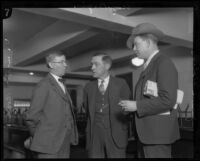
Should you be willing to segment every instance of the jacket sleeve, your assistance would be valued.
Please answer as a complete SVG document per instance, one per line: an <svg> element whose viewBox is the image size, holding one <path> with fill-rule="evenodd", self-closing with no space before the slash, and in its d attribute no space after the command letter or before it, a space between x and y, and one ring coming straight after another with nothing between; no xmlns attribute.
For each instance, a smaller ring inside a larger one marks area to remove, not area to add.
<svg viewBox="0 0 200 161"><path fill-rule="evenodd" d="M137 113L140 117L144 116L155 115L160 113L165 112L172 110L174 105L175 105L177 96L178 80L178 74L176 69L174 65L170 59L162 59L164 60L160 61L156 69L157 69L156 77L158 92L158 97L154 97L148 98L144 97L144 98L140 100L136 100L137 106Z"/></svg>
<svg viewBox="0 0 200 161"><path fill-rule="evenodd" d="M41 83L39 83L36 87L33 92L32 98L31 105L30 109L26 112L25 117L26 125L28 126L31 136L33 136L36 128L43 114L43 109L45 106L45 102L46 104L48 94L48 90L47 86L45 82Z"/></svg>

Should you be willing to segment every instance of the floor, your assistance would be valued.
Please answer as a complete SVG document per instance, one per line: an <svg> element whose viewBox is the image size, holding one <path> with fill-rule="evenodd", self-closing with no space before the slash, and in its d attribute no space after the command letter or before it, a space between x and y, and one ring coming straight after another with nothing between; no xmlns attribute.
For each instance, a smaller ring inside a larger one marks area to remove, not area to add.
<svg viewBox="0 0 200 161"><path fill-rule="evenodd" d="M193 149L194 151L193 145L193 141L191 140L182 139L177 141L172 145L172 154L173 158L193 158ZM84 148L85 147L79 146L72 146L71 151L71 158L87 158L87 154ZM132 142L132 145L130 142L129 147L127 150L127 154L126 158L136 158L136 148L134 144L134 142Z"/></svg>
<svg viewBox="0 0 200 161"><path fill-rule="evenodd" d="M193 152L197 150L195 148L194 150L193 141L193 132L191 131L185 130L181 130L181 139L175 142L172 146L172 154L173 158L193 158ZM79 141L79 145L71 147L71 153L70 158L87 158L87 153L85 149L85 139L80 139ZM137 158L136 154L137 152L136 144L134 140L130 140L127 149L127 153L126 158ZM4 158L23 158L23 155L18 152L14 150L9 150L5 148L4 149Z"/></svg>

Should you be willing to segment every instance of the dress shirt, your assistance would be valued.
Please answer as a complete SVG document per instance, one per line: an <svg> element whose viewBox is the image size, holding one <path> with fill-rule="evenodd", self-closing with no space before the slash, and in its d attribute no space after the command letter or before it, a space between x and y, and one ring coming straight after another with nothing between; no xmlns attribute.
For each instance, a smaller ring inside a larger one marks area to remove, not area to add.
<svg viewBox="0 0 200 161"><path fill-rule="evenodd" d="M144 66L143 67L145 71L146 68L149 64L152 59L159 51L160 50L156 50L147 60L144 64Z"/></svg>
<svg viewBox="0 0 200 161"><path fill-rule="evenodd" d="M65 87L63 83L58 80L58 79L62 79L62 78L52 73L50 73L56 80L59 85L62 89L65 94Z"/></svg>
<svg viewBox="0 0 200 161"><path fill-rule="evenodd" d="M107 76L104 80L104 84L103 82L104 86L104 91L106 91L106 89L107 89L110 77L111 76ZM98 79L98 88L100 85L102 80L100 79Z"/></svg>

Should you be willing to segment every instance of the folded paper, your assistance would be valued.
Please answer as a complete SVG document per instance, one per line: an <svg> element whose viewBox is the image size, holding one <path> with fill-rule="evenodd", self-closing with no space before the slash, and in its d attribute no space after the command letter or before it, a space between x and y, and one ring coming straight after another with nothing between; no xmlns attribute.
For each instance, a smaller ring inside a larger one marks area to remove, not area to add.
<svg viewBox="0 0 200 161"><path fill-rule="evenodd" d="M153 81L147 80L147 81L144 88L144 95L158 97L158 92L157 83ZM173 108L173 109L177 109L178 104L181 104L183 100L184 92L182 90L178 89L177 90L177 96L176 103ZM170 113L170 111L166 111L168 112L161 113L158 115L169 115Z"/></svg>

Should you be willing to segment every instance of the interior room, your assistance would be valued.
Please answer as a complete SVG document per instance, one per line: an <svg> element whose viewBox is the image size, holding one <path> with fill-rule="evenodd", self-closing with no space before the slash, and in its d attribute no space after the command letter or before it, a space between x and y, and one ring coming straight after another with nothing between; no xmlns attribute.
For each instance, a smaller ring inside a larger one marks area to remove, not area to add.
<svg viewBox="0 0 200 161"><path fill-rule="evenodd" d="M182 138L172 144L172 154L173 158L193 158L193 23L193 8L188 7L160 8L108 8L12 8L12 13L10 17L3 20L3 122L3 145L4 147L3 158L31 158L32 152L24 147L24 141L30 136L23 117L24 113L31 107L31 100L33 91L37 83L48 74L48 69L46 65L45 56L50 52L55 50L64 53L69 67L68 72L64 75L65 81L65 85L69 91L74 107L79 135L79 144L71 147L70 158L87 158L85 147L85 142L86 112L83 108L83 90L87 82L94 80L91 70L91 58L94 53L99 51L107 53L112 58L113 62L111 70L111 75L123 78L127 83L131 91L131 97L134 98L135 86L142 70L142 65L138 66L133 64L131 60L134 59L133 52L127 48L126 42L134 27L141 23L147 22L155 25L164 32L165 36L163 40L159 43L159 49L164 54L171 58L178 72L178 87L184 94L182 102L177 106L179 126L181 137ZM137 152L134 119L129 120L128 139L128 144L126 154L126 158L137 158ZM165 74L170 76L170 72Z"/></svg>

